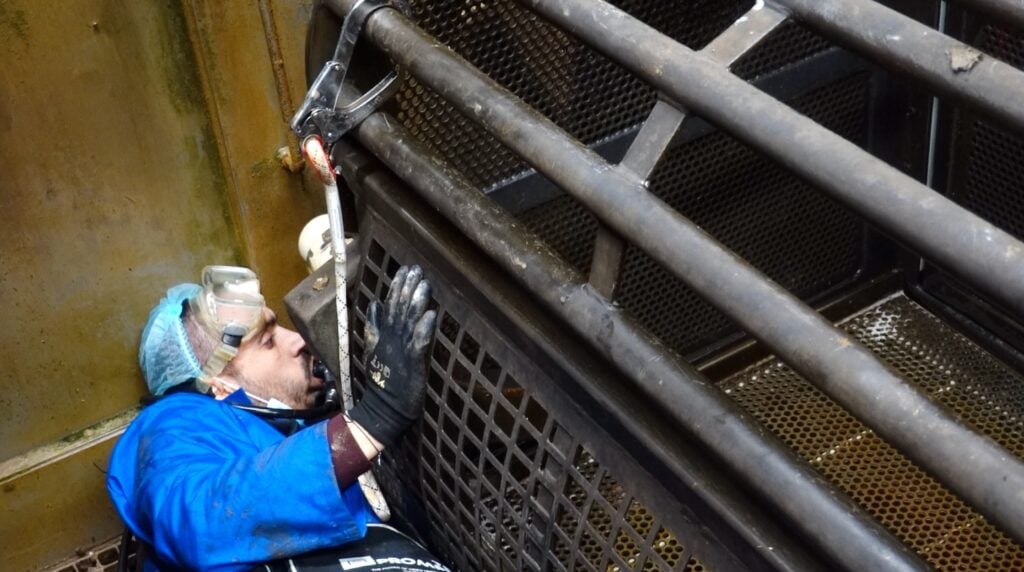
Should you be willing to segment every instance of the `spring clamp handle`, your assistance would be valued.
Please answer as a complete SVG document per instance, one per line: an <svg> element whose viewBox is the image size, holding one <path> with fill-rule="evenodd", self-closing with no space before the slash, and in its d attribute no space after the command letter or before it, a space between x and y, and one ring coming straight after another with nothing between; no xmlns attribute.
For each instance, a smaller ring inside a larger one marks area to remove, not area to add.
<svg viewBox="0 0 1024 572"><path fill-rule="evenodd" d="M394 94L399 85L399 73L394 69L371 89L349 103L340 104L341 95L356 43L369 16L379 8L390 7L405 12L405 3L401 0L358 0L345 17L334 55L327 61L307 92L302 104L291 120L290 127L301 139L313 134L319 135L327 149L331 147L337 140L364 120Z"/></svg>

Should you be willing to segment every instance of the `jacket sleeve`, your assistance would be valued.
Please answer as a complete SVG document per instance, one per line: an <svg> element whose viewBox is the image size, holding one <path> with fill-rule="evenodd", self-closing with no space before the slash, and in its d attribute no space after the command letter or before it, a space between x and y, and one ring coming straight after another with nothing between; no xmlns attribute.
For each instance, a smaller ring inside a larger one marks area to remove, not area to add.
<svg viewBox="0 0 1024 572"><path fill-rule="evenodd" d="M266 445L252 435L267 428L249 425L263 422L250 415L219 407L160 412L159 419L139 428L136 441L134 476L130 502L140 537L151 545L160 560L177 567L206 570L245 570L266 561L363 538L369 513L357 485L339 489L325 422Z"/></svg>

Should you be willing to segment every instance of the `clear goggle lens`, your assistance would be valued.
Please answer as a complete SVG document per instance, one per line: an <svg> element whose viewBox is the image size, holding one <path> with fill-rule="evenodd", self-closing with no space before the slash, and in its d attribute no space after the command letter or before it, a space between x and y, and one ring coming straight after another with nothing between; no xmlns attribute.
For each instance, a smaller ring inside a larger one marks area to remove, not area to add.
<svg viewBox="0 0 1024 572"><path fill-rule="evenodd" d="M248 268L229 266L207 266L202 272L202 291L191 303L203 323L218 340L229 327L233 330L241 328L247 336L257 330L263 321L264 298L260 293L260 283L255 273Z"/></svg>

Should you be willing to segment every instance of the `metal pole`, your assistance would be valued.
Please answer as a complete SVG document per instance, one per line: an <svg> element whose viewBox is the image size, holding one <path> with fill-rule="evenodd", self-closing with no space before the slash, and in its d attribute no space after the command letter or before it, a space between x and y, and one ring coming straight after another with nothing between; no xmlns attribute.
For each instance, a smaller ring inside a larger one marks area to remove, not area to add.
<svg viewBox="0 0 1024 572"><path fill-rule="evenodd" d="M568 30L671 97L691 111L771 157L824 192L855 210L946 270L955 273L1019 317L1024 318L1024 243L966 210L729 73L723 67L663 35L615 7L599 0L532 0L528 3L538 13Z"/></svg>
<svg viewBox="0 0 1024 572"><path fill-rule="evenodd" d="M658 403L680 424L716 453L754 489L791 520L828 555L851 570L913 570L927 568L918 558L839 490L832 485L706 379L665 348L587 284L583 276L560 259L541 238L525 230L513 217L477 190L464 177L423 146L396 121L378 113L365 121L358 130L358 139L400 177L417 189L423 197L602 354L608 356L654 403Z"/></svg>
<svg viewBox="0 0 1024 572"><path fill-rule="evenodd" d="M1007 20L1018 28L1024 29L1024 5L1018 0L954 0L959 4L966 7L986 12L1001 20Z"/></svg>
<svg viewBox="0 0 1024 572"><path fill-rule="evenodd" d="M1024 72L994 58L983 54L974 48L871 0L773 0L778 5L790 12L792 16L884 66L920 79L940 93L951 96L992 115L996 120L1024 129L1024 103L1021 98L1024 88ZM1017 7L1018 17L1023 10Z"/></svg>
<svg viewBox="0 0 1024 572"><path fill-rule="evenodd" d="M1024 542L1024 463L990 439L964 426L954 415L894 373L867 350L644 189L643 184L633 173L615 168L408 21L394 9L378 11L367 23L366 35L409 73L437 92L581 202L612 229L638 246L788 362L794 369L1018 540ZM634 28L641 24L607 4L593 0L565 0L544 4L564 6L564 10L550 10L572 21L591 22L605 39L632 38L631 48L613 44L624 53L646 43L649 27L642 34ZM906 204L897 189L885 187L886 195L875 199L895 210L910 207L905 218L929 219L920 210L942 213L936 235L944 241L959 228L966 211L942 211L945 199L924 188L923 203ZM849 143L849 149L824 158L823 170L852 163L854 181L863 172L879 181L878 162ZM815 137L785 124L774 126L771 149L788 148L774 139L792 132L793 142L806 141L826 146L840 138L808 120L802 121L823 131L828 137ZM647 65L666 77L674 60L664 59L679 45L669 40ZM772 115L786 108L768 97L770 104L763 112ZM350 2L346 0L331 0L332 9L344 10ZM998 238L1003 245L1021 244L1005 234ZM733 102L724 94L717 103L727 107ZM806 152L813 158L821 155L813 144ZM873 162L868 164L851 154L855 150ZM965 242L970 247L982 242L976 235ZM1024 244L1018 252L1006 252L1016 261L1024 251ZM905 176L913 192L920 185ZM964 244L964 237L956 236L950 244ZM993 228L975 216L978 225ZM688 70L685 58L677 62Z"/></svg>

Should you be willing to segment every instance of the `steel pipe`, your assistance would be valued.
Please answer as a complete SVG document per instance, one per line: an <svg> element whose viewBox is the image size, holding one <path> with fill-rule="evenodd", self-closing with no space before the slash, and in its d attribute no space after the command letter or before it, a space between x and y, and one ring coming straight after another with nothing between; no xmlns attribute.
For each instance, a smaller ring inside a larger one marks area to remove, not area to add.
<svg viewBox="0 0 1024 572"><path fill-rule="evenodd" d="M889 8L870 0L773 0L796 19L883 65L898 72L902 72L921 80L941 94L948 95L991 115L997 120L1024 129L1024 103L1020 98L1024 90L1024 72Z"/></svg>
<svg viewBox="0 0 1024 572"><path fill-rule="evenodd" d="M1024 245L1020 241L835 134L736 77L706 57L696 53L605 2L594 0L531 0L527 3L538 13L567 30L651 84L689 110L774 159L822 191L845 204L941 267L963 278L1016 316L1024 318Z"/></svg>
<svg viewBox="0 0 1024 572"><path fill-rule="evenodd" d="M523 228L510 214L478 191L467 179L422 145L396 121L378 113L363 123L357 132L359 140L401 178L410 184L431 204L599 352L612 360L652 402L661 405L672 418L717 454L752 487L820 546L823 551L850 570L916 570L928 567L850 499L826 480L715 386L664 347L588 285L581 274L558 257L543 240Z"/></svg>
<svg viewBox="0 0 1024 572"><path fill-rule="evenodd" d="M636 176L612 166L393 10L380 10L367 22L366 35L400 66L441 95L590 209L601 221L638 246L781 357L806 378L1019 541L1024 541L1024 464L1003 447L964 426L955 416L898 376L863 347L647 191ZM655 32L607 4L590 0L564 0L545 3L545 15L552 11L569 20L594 23L615 50L637 52ZM899 190L886 188L899 199L896 204L877 196L876 200L892 208L912 206L911 213L928 208L948 216L938 218L950 234L966 211L942 211L945 199L925 189L924 203L905 204ZM833 156L821 167L826 171L851 159L855 168L846 178L865 172L884 182L876 161L849 143L850 148ZM671 59L678 43L652 41L651 65L664 77L678 75ZM842 139L803 118L805 132L794 130L794 142L807 141L826 147ZM769 98L762 112L777 116L785 108ZM744 97L721 96L717 103L727 108ZM343 13L352 0L331 0L331 7ZM776 136L787 133L788 124L774 125ZM805 151L813 158L821 155L814 145ZM826 136L814 137L813 128L821 129ZM764 150L787 148L777 142ZM708 74L708 85L714 85L716 75ZM687 57L677 62L688 70ZM976 223L992 228L975 216ZM889 168L891 176L903 176Z"/></svg>

